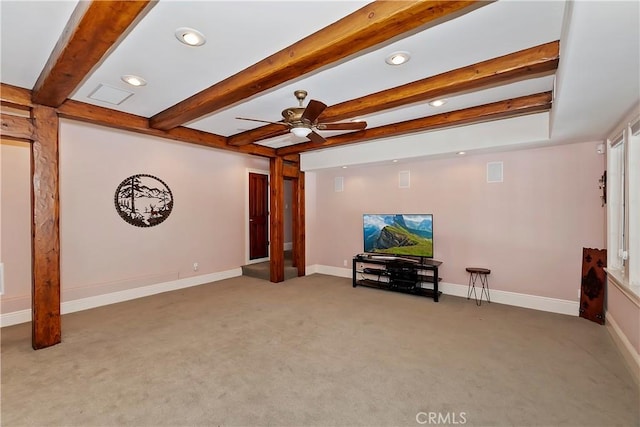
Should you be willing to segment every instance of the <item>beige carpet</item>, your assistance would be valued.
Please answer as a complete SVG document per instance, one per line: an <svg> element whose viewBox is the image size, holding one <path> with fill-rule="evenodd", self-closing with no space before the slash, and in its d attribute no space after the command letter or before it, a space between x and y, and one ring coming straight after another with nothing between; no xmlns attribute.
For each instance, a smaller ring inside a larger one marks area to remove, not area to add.
<svg viewBox="0 0 640 427"><path fill-rule="evenodd" d="M63 316L63 344L35 352L30 347L30 323L2 329L2 426L416 426L429 420L469 425L562 426L636 426L640 423L638 391L605 328L584 319L517 308L491 303L477 307L474 301L444 295L438 304L426 298L361 287L353 289L349 279L315 275L275 284L258 279L242 277Z"/></svg>

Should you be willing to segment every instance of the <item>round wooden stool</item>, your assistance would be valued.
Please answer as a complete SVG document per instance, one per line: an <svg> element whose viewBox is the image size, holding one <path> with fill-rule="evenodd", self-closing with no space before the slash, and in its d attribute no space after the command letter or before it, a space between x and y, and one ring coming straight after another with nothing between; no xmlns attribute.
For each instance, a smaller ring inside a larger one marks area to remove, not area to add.
<svg viewBox="0 0 640 427"><path fill-rule="evenodd" d="M470 273L469 279L468 292L467 299L470 299L471 293L473 292L477 305L481 306L483 294L486 295L486 299L489 304L490 302L489 288L488 281L488 275L492 272L488 269L484 268L467 267L466 271ZM476 281L479 277L482 287L480 299L478 299L475 287Z"/></svg>

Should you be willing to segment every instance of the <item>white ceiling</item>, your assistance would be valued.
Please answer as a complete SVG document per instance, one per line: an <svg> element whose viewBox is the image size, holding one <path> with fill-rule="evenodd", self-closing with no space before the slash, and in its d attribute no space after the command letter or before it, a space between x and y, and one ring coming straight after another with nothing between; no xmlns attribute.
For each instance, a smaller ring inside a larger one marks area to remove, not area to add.
<svg viewBox="0 0 640 427"><path fill-rule="evenodd" d="M537 121L547 125L545 143L561 143L604 139L617 122L640 101L640 2L636 1L509 1L502 0L418 33L375 48L279 86L185 125L226 137L263 124L238 120L239 116L278 122L282 108L298 105L292 91L305 88L310 97L332 105L481 61L560 39L560 65L556 74L451 97L445 106L437 109L421 103L366 116L369 128L541 92L556 89L550 120ZM364 6L368 1L181 1L160 0L80 85L71 97L75 100L142 116L149 117L240 71ZM1 1L1 82L32 89L77 2L73 1ZM101 84L133 92L120 106L93 100L87 97ZM207 43L199 48L179 44L173 34L178 27L193 27L206 35ZM409 51L412 55L409 62L401 66L389 66L383 61L388 54L398 50ZM290 134L260 142L266 146L279 147L304 141ZM121 82L120 75L137 74L148 81L147 86L135 88ZM336 132L321 132L326 138Z"/></svg>

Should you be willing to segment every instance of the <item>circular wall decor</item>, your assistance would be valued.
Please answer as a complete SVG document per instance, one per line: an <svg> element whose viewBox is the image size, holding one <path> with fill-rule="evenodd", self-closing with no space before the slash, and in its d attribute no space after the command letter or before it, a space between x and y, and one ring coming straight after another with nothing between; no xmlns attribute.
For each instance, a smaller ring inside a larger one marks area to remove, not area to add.
<svg viewBox="0 0 640 427"><path fill-rule="evenodd" d="M116 209L121 218L132 225L140 227L150 227L162 223L170 214L173 207L173 197L170 189L162 180L154 176L146 174L137 174L123 180L116 190L114 200Z"/></svg>

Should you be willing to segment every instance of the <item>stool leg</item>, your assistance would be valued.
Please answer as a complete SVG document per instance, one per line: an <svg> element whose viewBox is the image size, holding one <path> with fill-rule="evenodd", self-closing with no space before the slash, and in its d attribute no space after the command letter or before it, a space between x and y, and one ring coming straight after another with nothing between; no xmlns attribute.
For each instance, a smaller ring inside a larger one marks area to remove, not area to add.
<svg viewBox="0 0 640 427"><path fill-rule="evenodd" d="M470 298L472 291L473 291L476 302L477 304L477 294L475 288L475 278L473 273L470 273L469 279L468 292L467 299L471 299Z"/></svg>
<svg viewBox="0 0 640 427"><path fill-rule="evenodd" d="M481 275L481 281L482 287L480 300L482 300L482 295L485 294L486 296L487 302L490 303L489 287L488 282L488 277L486 274L482 274L484 275Z"/></svg>
<svg viewBox="0 0 640 427"><path fill-rule="evenodd" d="M468 294L468 298L469 300L472 290L473 292L476 303L476 305L480 305L479 302L476 291L475 284L478 278L479 274L477 273L470 273L470 288Z"/></svg>

